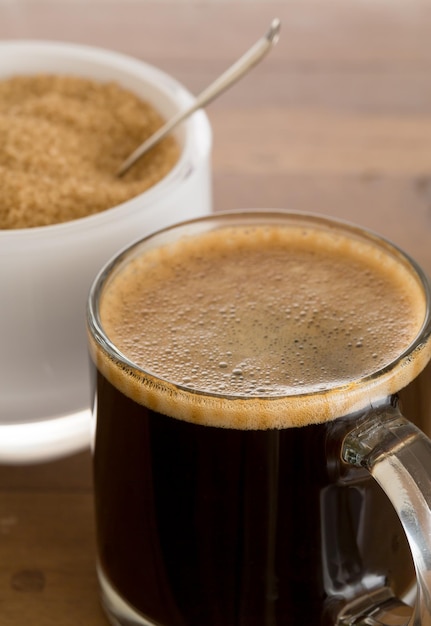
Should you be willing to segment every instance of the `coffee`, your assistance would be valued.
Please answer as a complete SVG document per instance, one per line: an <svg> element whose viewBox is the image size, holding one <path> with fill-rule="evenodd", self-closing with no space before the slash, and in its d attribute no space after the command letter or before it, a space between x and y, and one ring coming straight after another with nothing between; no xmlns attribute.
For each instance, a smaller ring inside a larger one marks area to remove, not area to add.
<svg viewBox="0 0 431 626"><path fill-rule="evenodd" d="M421 284L403 259L364 239L323 228L289 225L285 227L248 226L211 231L145 252L117 267L100 295L100 320L107 337L126 358L122 363L92 341L92 355L98 367L94 462L100 573L105 591L121 597L150 623L174 626L292 626L333 623L334 598L348 599L366 584L377 585L386 582L405 589L413 575L403 531L387 499L368 475L340 476L339 443L355 417L332 419L355 412L417 383L423 363L420 355L401 366L393 365L419 334L426 310Z"/></svg>

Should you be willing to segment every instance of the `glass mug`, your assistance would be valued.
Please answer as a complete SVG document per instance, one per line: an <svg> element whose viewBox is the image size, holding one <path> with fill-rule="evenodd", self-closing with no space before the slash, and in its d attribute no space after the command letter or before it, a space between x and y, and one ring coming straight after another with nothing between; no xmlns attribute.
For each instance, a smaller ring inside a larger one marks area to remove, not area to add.
<svg viewBox="0 0 431 626"><path fill-rule="evenodd" d="M312 215L282 211L241 211L216 214L164 229L130 246L107 265L93 283L88 306L89 343L94 375L94 475L99 577L104 607L112 624L175 626L431 625L431 443L424 433L429 417L429 363L431 358L430 283L416 263L388 241L353 225Z"/></svg>

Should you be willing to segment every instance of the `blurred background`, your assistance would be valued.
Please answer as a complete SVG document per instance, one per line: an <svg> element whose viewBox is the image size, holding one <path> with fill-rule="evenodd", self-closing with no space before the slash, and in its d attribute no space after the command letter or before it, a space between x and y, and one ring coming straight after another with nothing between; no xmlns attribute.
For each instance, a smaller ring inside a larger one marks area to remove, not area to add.
<svg viewBox="0 0 431 626"><path fill-rule="evenodd" d="M143 59L170 73L197 94L266 31L273 16L282 19L282 35L276 47L262 64L207 109L213 130L213 178L215 210L253 207L286 208L327 214L359 223L387 236L415 256L431 275L431 2L424 0L192 0L0 0L0 39L43 39L76 42L112 49ZM32 466L0 466L0 621L3 626L76 626L102 626L106 623L99 609L94 568L94 542L90 451L63 460Z"/></svg>

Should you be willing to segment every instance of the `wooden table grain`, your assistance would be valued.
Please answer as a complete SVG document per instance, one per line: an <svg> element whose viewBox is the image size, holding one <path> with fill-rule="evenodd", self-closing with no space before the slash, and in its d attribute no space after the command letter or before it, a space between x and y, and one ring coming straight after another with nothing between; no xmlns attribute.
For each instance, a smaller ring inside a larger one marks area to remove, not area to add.
<svg viewBox="0 0 431 626"><path fill-rule="evenodd" d="M264 63L208 109L214 133L213 160L214 202L216 210L250 207L290 208L326 214L357 222L382 233L409 251L431 274L431 29L431 4L421 1L305 0L284 2L232 0L227 2L207 1L148 2L144 1L44 2L0 2L0 39L33 38L81 42L121 51L149 61L174 75L196 93L264 32L273 16L279 16L283 22L281 41ZM4 626L103 626L107 624L99 605L95 569L95 550L90 452L86 451L71 457L41 465L0 466L0 623Z"/></svg>

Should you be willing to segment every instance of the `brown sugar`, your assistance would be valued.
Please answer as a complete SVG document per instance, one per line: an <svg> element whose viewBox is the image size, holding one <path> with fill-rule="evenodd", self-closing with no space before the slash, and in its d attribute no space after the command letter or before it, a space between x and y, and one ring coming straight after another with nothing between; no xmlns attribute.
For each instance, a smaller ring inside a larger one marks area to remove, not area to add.
<svg viewBox="0 0 431 626"><path fill-rule="evenodd" d="M116 177L116 171L123 160L164 122L159 113L149 104L114 83L102 83L78 77L51 75L17 76L0 81L0 229L14 229L40 226L69 221L106 210L138 195L159 181L172 169L179 156L179 147L172 135L161 141L121 178Z"/></svg>

